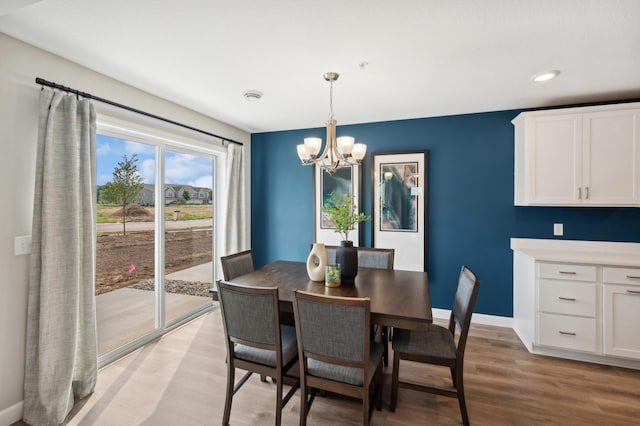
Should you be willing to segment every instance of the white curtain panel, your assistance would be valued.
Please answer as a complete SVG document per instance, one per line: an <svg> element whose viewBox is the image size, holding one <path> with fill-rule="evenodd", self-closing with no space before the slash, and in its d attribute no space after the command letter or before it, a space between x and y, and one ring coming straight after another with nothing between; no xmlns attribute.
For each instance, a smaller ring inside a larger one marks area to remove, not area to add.
<svg viewBox="0 0 640 426"><path fill-rule="evenodd" d="M35 426L61 424L73 406L74 398L82 398L94 391L97 375L97 356L95 302L95 263L96 229L95 225L96 191L96 125L94 105L87 100L79 100L74 96L43 89L40 96L40 116L37 155L28 310L25 379L24 421Z"/></svg>
<svg viewBox="0 0 640 426"><path fill-rule="evenodd" d="M231 254L243 250L246 232L245 190L243 146L233 143L229 143L227 147L227 165L226 182L227 192L225 238L225 254Z"/></svg>

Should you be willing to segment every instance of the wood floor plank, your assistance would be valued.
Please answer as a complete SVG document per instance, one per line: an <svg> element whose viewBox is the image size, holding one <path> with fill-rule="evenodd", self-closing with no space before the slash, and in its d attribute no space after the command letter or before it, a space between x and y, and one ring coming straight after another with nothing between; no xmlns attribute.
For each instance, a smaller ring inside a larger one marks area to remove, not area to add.
<svg viewBox="0 0 640 426"><path fill-rule="evenodd" d="M529 354L510 328L472 325L465 355L465 390L471 423L477 425L602 425L615 426L636 425L640 423L640 371ZM221 424L226 376L224 339L219 311L213 311L101 370L95 393L77 404L65 424L101 426L130 425L190 425ZM442 425L460 425L461 421L457 400L400 388L396 412L388 412L391 363L384 376L383 411L374 411L371 425L390 426L423 424ZM256 375L235 395L230 424L252 426L274 424L275 384L262 383ZM360 425L360 408L357 402L326 396L316 398L309 416L309 425ZM402 377L447 386L450 379L447 369L402 361L400 373ZM299 390L283 411L283 425L297 425L299 420Z"/></svg>

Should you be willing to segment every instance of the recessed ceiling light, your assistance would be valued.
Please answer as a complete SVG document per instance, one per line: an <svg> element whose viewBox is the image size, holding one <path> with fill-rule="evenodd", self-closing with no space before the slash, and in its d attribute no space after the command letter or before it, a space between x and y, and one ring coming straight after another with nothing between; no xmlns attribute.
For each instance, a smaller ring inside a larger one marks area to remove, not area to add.
<svg viewBox="0 0 640 426"><path fill-rule="evenodd" d="M531 77L533 81L538 82L545 82L550 80L556 77L560 74L560 70L549 70L551 71L547 71L541 72L536 74Z"/></svg>
<svg viewBox="0 0 640 426"><path fill-rule="evenodd" d="M263 94L263 93L257 90L249 89L251 90L245 90L243 93L244 98L248 101L256 101L260 100Z"/></svg>

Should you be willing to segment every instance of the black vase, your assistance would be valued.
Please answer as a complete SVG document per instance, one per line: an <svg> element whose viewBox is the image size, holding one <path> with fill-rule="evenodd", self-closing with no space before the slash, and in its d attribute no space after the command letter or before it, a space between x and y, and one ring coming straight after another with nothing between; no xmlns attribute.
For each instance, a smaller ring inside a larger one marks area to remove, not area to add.
<svg viewBox="0 0 640 426"><path fill-rule="evenodd" d="M353 241L341 241L340 246L336 250L336 263L340 265L341 273L341 278L342 284L353 284L358 271L358 257L357 248L353 247Z"/></svg>

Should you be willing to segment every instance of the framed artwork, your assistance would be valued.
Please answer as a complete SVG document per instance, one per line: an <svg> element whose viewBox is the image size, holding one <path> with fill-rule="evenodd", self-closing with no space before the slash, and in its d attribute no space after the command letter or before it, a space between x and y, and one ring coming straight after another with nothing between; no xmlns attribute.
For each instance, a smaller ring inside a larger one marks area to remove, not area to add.
<svg viewBox="0 0 640 426"><path fill-rule="evenodd" d="M318 167L314 166L314 241L323 243L327 245L339 245L341 238L339 234L335 232L335 226L322 210L322 207L333 192L340 198L345 194L352 194L358 207L360 206L361 178L361 167L354 165L353 166L345 167L339 169L333 174L329 174ZM349 232L349 240L353 241L355 245L360 245L360 234L359 223L354 230Z"/></svg>
<svg viewBox="0 0 640 426"><path fill-rule="evenodd" d="M372 153L372 187L373 191L372 202L372 239L374 248L395 248L395 269L427 271L427 194L428 170L427 165L428 155L427 151L409 152Z"/></svg>

